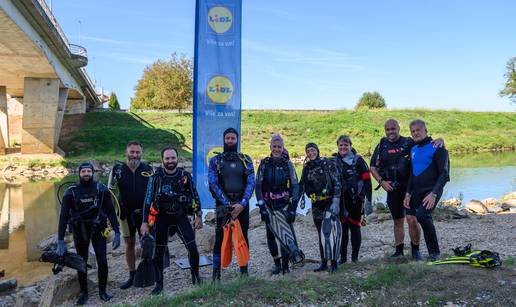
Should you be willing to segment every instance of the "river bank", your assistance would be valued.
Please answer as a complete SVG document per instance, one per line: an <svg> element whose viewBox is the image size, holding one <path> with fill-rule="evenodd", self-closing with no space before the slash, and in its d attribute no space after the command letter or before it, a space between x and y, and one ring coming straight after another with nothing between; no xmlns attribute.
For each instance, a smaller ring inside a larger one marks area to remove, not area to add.
<svg viewBox="0 0 516 307"><path fill-rule="evenodd" d="M470 243L476 248L499 252L503 260L508 262L508 271L501 275L515 274L511 266L516 258L516 247L513 243L516 238L513 214L493 214L473 215L462 212L459 216L455 215L456 210L439 209L435 216L436 226L443 254L451 254L451 249ZM319 259L317 243L317 235L310 212L306 215L301 215L296 219L295 228L300 246L306 255L306 260L303 266L297 266L289 277L271 277L269 272L272 264L265 239L265 225L261 222L258 210L251 212L249 237L251 255L250 274L255 278L272 282L290 280L295 281L314 277L312 270L318 265ZM363 277L391 263L386 256L393 251L392 221L389 213L377 207L374 214L368 217L368 225L363 228L360 263L351 265L344 265L340 269L356 277ZM20 289L15 293L0 298L0 304L27 306L50 306L58 305L71 306L78 289L74 272L66 268L65 272ZM135 304L147 298L151 289L139 289L121 290L117 287L127 278L125 263L124 246L113 252L108 244L108 258L110 273L108 288L115 296L110 303L122 303ZM171 255L171 267L165 272L165 294L174 296L192 289L189 271L180 269L173 261L187 256L186 250L178 238L174 237L168 242ZM212 216L206 216L204 228L195 234L201 255L211 256L211 251L214 239L214 226ZM89 270L91 288L89 306L101 305L97 295L96 270ZM379 300L378 291L385 285L379 284L371 289L351 288L351 292L355 291L353 300L360 296L360 292L365 292L368 299ZM474 303L475 297L462 297L458 294L448 293L446 297L437 296L439 300L453 301L460 300L465 302ZM234 264L228 269L223 271L223 280L236 280L239 272ZM200 272L203 279L208 282L211 277L211 267L202 267ZM404 269L403 264L415 265L407 258L393 264L402 266L400 270ZM498 278L499 270L482 272L491 278ZM266 304L282 298L279 296L257 301ZM415 305L414 298L405 297L400 301ZM201 302L210 304L209 296L202 296ZM418 277L419 284L425 281L426 274ZM448 283L457 282L450 275ZM327 303L337 303L325 296ZM395 298L391 298L385 303L392 304ZM416 299L424 301L429 298L419 297ZM473 271L468 271L470 275L478 274ZM453 208L454 204L449 204L446 208ZM311 303L323 304L316 300ZM516 197L516 193L512 193L510 197ZM360 304L368 305L366 300ZM427 252L422 244L422 251ZM407 247L405 253L410 254Z"/></svg>
<svg viewBox="0 0 516 307"><path fill-rule="evenodd" d="M322 155L330 156L336 149L335 142L338 135L347 134L352 137L354 146L361 155L369 156L384 134L383 127L384 121L390 118L396 118L400 121L402 135L409 135L408 124L412 119L421 118L427 121L429 130L432 136L445 139L447 149L452 153L461 153L511 151L515 151L516 129L516 114L512 112L477 112L418 110L373 110L351 111L343 110L327 112L311 111L242 111L242 134L240 142L242 151L258 160L269 154L269 139L274 132L280 132L284 138L291 157L300 159L304 154L304 145L309 142L318 142ZM97 112L80 115L65 116L59 145L66 153L66 162L76 162L93 158L99 161L123 160L126 143L130 140L140 140L144 147L144 158L150 161L159 161L159 150L165 146L175 145L180 148L180 156L190 161L192 149L192 114L150 112L134 113L110 112Z"/></svg>

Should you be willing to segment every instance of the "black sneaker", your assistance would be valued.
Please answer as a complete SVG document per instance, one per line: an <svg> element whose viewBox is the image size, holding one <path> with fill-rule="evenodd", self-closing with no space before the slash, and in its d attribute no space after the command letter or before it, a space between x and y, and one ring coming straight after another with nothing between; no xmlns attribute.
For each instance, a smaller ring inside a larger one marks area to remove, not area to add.
<svg viewBox="0 0 516 307"><path fill-rule="evenodd" d="M416 261L422 261L423 259L423 258L419 250L413 250L412 253L412 259Z"/></svg>
<svg viewBox="0 0 516 307"><path fill-rule="evenodd" d="M404 244L401 244L396 246L396 250L395 253L390 256L390 258L396 258L404 256L404 250L403 252Z"/></svg>
<svg viewBox="0 0 516 307"><path fill-rule="evenodd" d="M338 262L339 266L340 265L347 263L347 259L345 258L340 258L340 260Z"/></svg>
<svg viewBox="0 0 516 307"><path fill-rule="evenodd" d="M423 259L423 258L419 250L419 245L415 245L411 243L411 249L412 259L416 261L422 261Z"/></svg>
<svg viewBox="0 0 516 307"><path fill-rule="evenodd" d="M436 261L440 259L440 253L432 253L427 257L427 261L432 261L430 262Z"/></svg>

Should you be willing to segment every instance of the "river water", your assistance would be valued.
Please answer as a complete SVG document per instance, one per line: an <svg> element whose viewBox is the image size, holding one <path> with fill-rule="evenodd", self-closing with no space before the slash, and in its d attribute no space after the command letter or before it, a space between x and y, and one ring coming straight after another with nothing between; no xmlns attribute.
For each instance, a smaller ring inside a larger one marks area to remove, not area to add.
<svg viewBox="0 0 516 307"><path fill-rule="evenodd" d="M6 278L16 278L20 286L30 284L51 274L51 265L39 262L40 251L37 246L41 240L56 232L58 220L58 212L59 208L56 201L56 192L59 182L51 181L28 181L24 182L0 182L0 270L5 270ZM516 190L516 152L507 153L492 153L472 154L464 156L452 156L451 181L446 185L443 198L460 197L466 202L472 199L480 200L491 197L498 198L507 193ZM375 201L385 201L385 193L378 191L374 194ZM303 212L310 208L307 201L307 205Z"/></svg>

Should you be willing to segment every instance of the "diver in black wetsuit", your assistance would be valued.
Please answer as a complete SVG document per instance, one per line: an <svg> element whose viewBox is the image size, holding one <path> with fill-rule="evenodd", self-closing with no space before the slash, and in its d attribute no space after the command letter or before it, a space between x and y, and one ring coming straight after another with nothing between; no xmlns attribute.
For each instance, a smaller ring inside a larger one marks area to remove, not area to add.
<svg viewBox="0 0 516 307"><path fill-rule="evenodd" d="M113 297L106 292L106 288L108 276L108 266L106 252L107 223L106 218L108 218L112 227L115 232L115 236L112 242L112 248L115 249L120 246L120 236L119 227L115 211L112 202L110 193L106 186L93 180L93 175L94 169L92 163L86 162L79 166L79 170L80 182L68 188L64 195L59 219L58 234L58 244L57 253L62 256L66 250L66 246L64 241L64 237L67 225L70 224L73 231L74 244L78 254L83 257L86 262L88 258L88 249L90 241L94 249L96 257L98 270L98 275L99 297L104 301L108 301ZM88 294L87 273L78 272L78 279L80 287L80 295L77 301L77 305L84 305L88 299Z"/></svg>
<svg viewBox="0 0 516 307"><path fill-rule="evenodd" d="M307 157L303 167L300 183L301 192L310 198L312 206L312 216L317 230L321 260L320 266L313 271L318 272L328 270L327 261L331 260L331 271L337 270L337 261L325 258L325 253L320 233L325 212L329 210L338 217L340 209L341 183L334 164L331 160L320 156L319 149L316 143L309 143L304 147ZM337 256L341 251L336 251ZM342 239L338 237L339 242Z"/></svg>
<svg viewBox="0 0 516 307"><path fill-rule="evenodd" d="M253 193L255 181L255 176L253 162L249 156L238 151L239 135L236 129L230 127L223 132L223 152L209 159L208 181L210 191L215 201L216 215L215 241L213 251L212 281L218 281L221 277L221 247L223 239L223 227L230 217L239 221L243 235L249 248L248 234L249 224L249 201ZM248 265L240 267L241 276L248 276Z"/></svg>
<svg viewBox="0 0 516 307"><path fill-rule="evenodd" d="M371 199L372 197L372 188L369 169L365 161L352 147L352 142L350 136L342 135L337 139L338 153L334 156L334 161L340 177L342 190L340 213L342 225L342 232L341 257L339 264L347 263L347 248L349 240L349 232L351 235L351 248L352 246L351 260L354 262L358 261L361 242L361 222L364 209L368 212L372 211Z"/></svg>
<svg viewBox="0 0 516 307"><path fill-rule="evenodd" d="M288 152L285 151L283 138L278 134L274 134L270 141L271 156L261 160L257 173L255 190L256 188L257 205L260 209L262 222L270 223L270 217L266 210L265 205L273 210L286 210L287 222L291 224L294 222L296 216L297 204L300 198L300 191L297 176L293 165L288 156ZM266 232L268 247L274 262L272 270L272 274L286 273L290 272L288 267L289 255L287 250L282 246L281 249L281 258L279 255L278 246L273 232L266 226Z"/></svg>
<svg viewBox="0 0 516 307"><path fill-rule="evenodd" d="M417 119L410 123L411 136L417 144L411 150L411 161L412 169L403 206L407 209L407 215L415 216L422 228L429 255L428 259L433 262L440 257L440 251L437 237L432 217L432 212L442 195L444 186L449 180L449 162L448 153L445 148L436 148L431 144L432 138L428 136L426 125L422 120Z"/></svg>
<svg viewBox="0 0 516 307"><path fill-rule="evenodd" d="M158 276L155 287L152 291L153 295L162 293L164 282L163 274L165 251L168 245L169 227L172 234L177 233L188 251L193 284L200 284L199 267L199 255L195 239L194 229L202 229L202 213L200 200L190 173L181 168L177 167L178 159L178 151L174 148L168 147L163 149L161 153L163 168L159 169L149 180L143 212L143 222L141 228L142 236L150 232L150 225L155 229L156 248L154 260L158 268ZM193 228L188 219L188 215L194 215Z"/></svg>

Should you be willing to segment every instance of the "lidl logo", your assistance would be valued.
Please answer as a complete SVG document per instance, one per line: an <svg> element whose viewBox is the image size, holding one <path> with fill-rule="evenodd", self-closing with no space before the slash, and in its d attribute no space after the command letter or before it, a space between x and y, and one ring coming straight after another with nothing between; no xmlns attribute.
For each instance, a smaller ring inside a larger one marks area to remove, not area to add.
<svg viewBox="0 0 516 307"><path fill-rule="evenodd" d="M207 166L209 166L209 160L213 157L218 153L224 152L223 151L223 147L219 146L214 146L216 147L212 147L206 154L205 161Z"/></svg>
<svg viewBox="0 0 516 307"><path fill-rule="evenodd" d="M215 76L209 80L207 87L207 94L210 99L214 102L219 104L223 104L229 101L233 94L233 85L229 79L225 77L221 76Z"/></svg>
<svg viewBox="0 0 516 307"><path fill-rule="evenodd" d="M231 28L233 21L233 16L231 12L228 8L221 6L216 6L211 8L208 12L208 23L214 32L219 33L217 34L222 34L226 32Z"/></svg>

